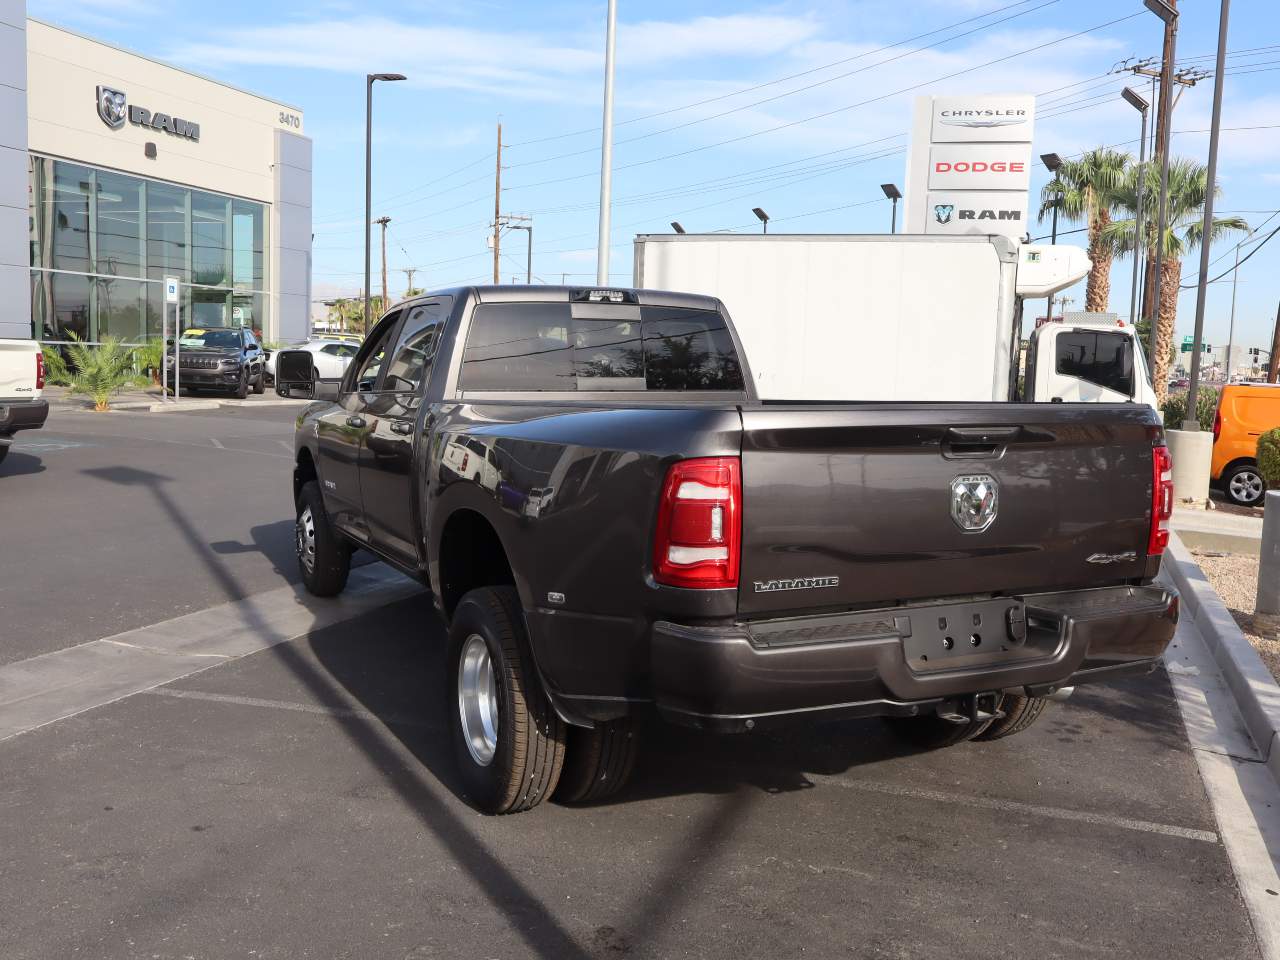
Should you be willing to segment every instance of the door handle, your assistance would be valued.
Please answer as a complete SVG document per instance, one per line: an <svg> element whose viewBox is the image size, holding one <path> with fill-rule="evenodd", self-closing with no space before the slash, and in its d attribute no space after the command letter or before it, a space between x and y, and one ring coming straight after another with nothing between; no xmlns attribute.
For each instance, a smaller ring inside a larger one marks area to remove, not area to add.
<svg viewBox="0 0 1280 960"><path fill-rule="evenodd" d="M367 424L364 418L358 415L353 415L346 418L346 423L349 427L356 428L364 428Z"/></svg>
<svg viewBox="0 0 1280 960"><path fill-rule="evenodd" d="M390 425L391 432L401 435L411 435L413 431L413 424L408 422L398 421L393 421Z"/></svg>

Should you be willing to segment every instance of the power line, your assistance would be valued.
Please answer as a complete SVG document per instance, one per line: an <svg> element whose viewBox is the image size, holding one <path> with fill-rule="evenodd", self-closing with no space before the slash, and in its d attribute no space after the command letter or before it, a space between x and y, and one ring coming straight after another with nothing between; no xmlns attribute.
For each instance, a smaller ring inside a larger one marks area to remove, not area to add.
<svg viewBox="0 0 1280 960"><path fill-rule="evenodd" d="M1249 252L1249 253L1230 269L1205 282L1208 283L1213 283L1235 270L1246 262L1255 254L1271 239L1280 231L1280 226L1277 226Z"/></svg>

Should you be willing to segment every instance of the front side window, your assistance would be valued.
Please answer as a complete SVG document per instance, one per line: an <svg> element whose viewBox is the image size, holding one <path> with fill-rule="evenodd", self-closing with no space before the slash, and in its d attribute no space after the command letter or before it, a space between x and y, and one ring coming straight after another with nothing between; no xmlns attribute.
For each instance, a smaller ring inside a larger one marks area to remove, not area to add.
<svg viewBox="0 0 1280 960"><path fill-rule="evenodd" d="M383 318L373 332L365 347L365 352L352 382L356 390L366 392L374 390L388 351L392 337L398 326L400 312L396 311Z"/></svg>
<svg viewBox="0 0 1280 960"><path fill-rule="evenodd" d="M1060 375L1071 376L1132 397L1134 390L1133 353L1132 340L1123 334L1086 331L1061 332L1056 339L1055 370Z"/></svg>
<svg viewBox="0 0 1280 960"><path fill-rule="evenodd" d="M451 298L409 307L393 358L389 366L383 389L400 392L417 392L428 378L442 321L451 303Z"/></svg>
<svg viewBox="0 0 1280 960"><path fill-rule="evenodd" d="M469 391L743 391L744 387L739 359L723 317L715 311L642 306L639 319L596 319L571 316L568 304L484 304L476 308L464 352L460 388Z"/></svg>

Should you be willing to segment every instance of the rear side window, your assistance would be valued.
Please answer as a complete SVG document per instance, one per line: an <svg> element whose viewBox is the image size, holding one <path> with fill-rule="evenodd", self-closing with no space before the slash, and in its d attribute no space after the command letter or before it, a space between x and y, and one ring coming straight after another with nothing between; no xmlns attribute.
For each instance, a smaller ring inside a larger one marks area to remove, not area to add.
<svg viewBox="0 0 1280 960"><path fill-rule="evenodd" d="M1134 394L1134 381L1132 340L1125 335L1100 332L1073 331L1060 333L1056 339L1056 371L1059 375L1072 376L1129 396Z"/></svg>
<svg viewBox="0 0 1280 960"><path fill-rule="evenodd" d="M741 366L725 321L716 311L642 306L639 320L572 318L568 304L490 304L476 307L464 354L460 386L464 391L743 391Z"/></svg>

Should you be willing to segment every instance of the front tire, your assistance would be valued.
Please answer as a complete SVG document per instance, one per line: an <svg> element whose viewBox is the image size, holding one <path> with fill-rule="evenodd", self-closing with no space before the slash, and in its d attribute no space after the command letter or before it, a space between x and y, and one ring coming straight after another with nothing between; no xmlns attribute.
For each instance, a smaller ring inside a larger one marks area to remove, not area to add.
<svg viewBox="0 0 1280 960"><path fill-rule="evenodd" d="M924 716L887 718L887 724L897 737L909 745L921 750L941 749L972 740L984 733L993 721L977 721L955 722L944 719L936 714L929 714Z"/></svg>
<svg viewBox="0 0 1280 960"><path fill-rule="evenodd" d="M265 372L260 370L256 378L253 382L252 391L255 395L262 395L265 391L266 386L265 377L266 377Z"/></svg>
<svg viewBox="0 0 1280 960"><path fill-rule="evenodd" d="M295 544L303 583L310 594L320 597L330 597L339 594L345 587L350 571L351 551L329 523L318 484L313 480L303 485L298 497L295 530Z"/></svg>
<svg viewBox="0 0 1280 960"><path fill-rule="evenodd" d="M1235 466L1223 476L1222 486L1225 496L1233 503L1240 506L1253 507L1261 504L1266 491L1266 485L1256 465L1247 463Z"/></svg>
<svg viewBox="0 0 1280 960"><path fill-rule="evenodd" d="M248 371L244 370L241 374L239 382L233 394L236 399L241 400L247 399L249 388L249 380Z"/></svg>
<svg viewBox="0 0 1280 960"><path fill-rule="evenodd" d="M512 586L473 589L462 598L452 616L448 665L452 698L451 728L459 774L468 796L482 812L493 814L517 813L533 808L555 790L561 774L565 748L565 727L543 692L529 653L520 599Z"/></svg>

